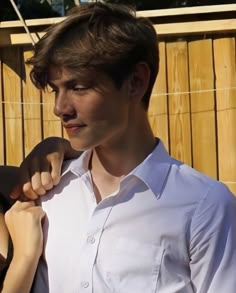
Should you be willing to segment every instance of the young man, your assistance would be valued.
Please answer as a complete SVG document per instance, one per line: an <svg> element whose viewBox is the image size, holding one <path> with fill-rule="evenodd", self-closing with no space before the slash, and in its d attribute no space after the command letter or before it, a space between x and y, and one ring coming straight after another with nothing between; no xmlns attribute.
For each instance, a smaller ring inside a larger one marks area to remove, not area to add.
<svg viewBox="0 0 236 293"><path fill-rule="evenodd" d="M186 292L211 293L235 293L236 283L235 273L236 263L236 201L226 186L203 175L170 157L165 150L161 141L153 136L147 117L147 110L150 96L158 71L159 58L157 37L154 29L148 20L136 17L134 13L124 6L94 3L80 6L74 14L50 28L45 36L37 43L34 56L27 62L32 65L31 78L37 87L43 89L50 86L55 93L55 113L60 119L69 136L73 148L84 152L79 158L68 162L64 165L61 181L54 189L41 199L42 206L47 215L47 220L44 224L45 254L39 265L34 284L33 292L68 293L81 292L110 293Z"/></svg>

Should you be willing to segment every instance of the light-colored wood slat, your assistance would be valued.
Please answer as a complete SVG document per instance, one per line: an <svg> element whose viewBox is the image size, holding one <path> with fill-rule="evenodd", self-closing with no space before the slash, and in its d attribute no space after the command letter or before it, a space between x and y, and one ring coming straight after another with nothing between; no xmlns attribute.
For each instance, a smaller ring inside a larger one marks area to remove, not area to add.
<svg viewBox="0 0 236 293"><path fill-rule="evenodd" d="M236 88L236 58L235 51L236 53L235 38L220 38L214 40L214 57L216 81L217 113L218 139L219 176L219 179L225 182L236 192L235 188L236 184Z"/></svg>
<svg viewBox="0 0 236 293"><path fill-rule="evenodd" d="M235 196L236 196L236 183L234 182L230 182L226 181L228 182L224 182Z"/></svg>
<svg viewBox="0 0 236 293"><path fill-rule="evenodd" d="M62 135L62 129L60 120L53 114L54 104L54 93L51 93L47 91L46 91L42 93L43 109L43 134L44 138L46 138L52 136L57 136L61 137Z"/></svg>
<svg viewBox="0 0 236 293"><path fill-rule="evenodd" d="M203 34L216 33L216 34L228 32L236 32L236 19L218 19L216 20L197 21L185 22L171 23L155 24L154 26L159 36L167 36L182 35ZM0 46L18 45L27 44L31 44L31 38L25 33L21 31L18 32L17 33L15 27L12 32L4 28L0 28ZM35 42L45 34L45 28L42 28L42 30L36 34L32 29L31 35Z"/></svg>
<svg viewBox="0 0 236 293"><path fill-rule="evenodd" d="M29 35L25 33L20 33L22 32L16 33L17 32L10 33L7 31L1 30L0 28L0 46L5 47L3 46L16 45L26 45L31 44L31 39ZM36 42L45 34L44 30L43 32L40 32L37 34L33 32L31 34L32 37L35 42Z"/></svg>
<svg viewBox="0 0 236 293"><path fill-rule="evenodd" d="M24 138L25 156L32 150L34 146L42 140L42 132L41 113L40 96L40 92L35 87L32 83L29 76L30 70L29 66L24 65L23 63L23 67L25 71L25 77L22 81L23 85L23 102L24 124ZM24 59L22 63L32 56L32 51L27 48L25 48L23 52Z"/></svg>
<svg viewBox="0 0 236 293"><path fill-rule="evenodd" d="M149 116L149 120L153 130L154 135L161 138L167 150L169 149L168 126L168 122L167 101L167 97L166 92L167 94L166 73L166 60L165 43L161 41L159 45L160 57L160 66L158 76L153 89L148 112Z"/></svg>
<svg viewBox="0 0 236 293"><path fill-rule="evenodd" d="M64 138L68 140L70 140L68 135L65 129L63 127L62 132L63 139Z"/></svg>
<svg viewBox="0 0 236 293"><path fill-rule="evenodd" d="M50 18L32 19L26 19L25 22L28 27L45 26L51 25L56 23L60 22L66 18L67 17L53 17L55 18ZM3 28L10 28L23 27L22 22L19 20L13 20L11 21L4 21L0 22L0 29Z"/></svg>
<svg viewBox="0 0 236 293"><path fill-rule="evenodd" d="M7 48L3 50L3 88L4 92L5 112L6 141L6 163L9 165L19 165L23 158L22 121L21 98L21 78L22 74L21 69L21 64L22 57L21 53L20 48Z"/></svg>
<svg viewBox="0 0 236 293"><path fill-rule="evenodd" d="M162 36L169 35L183 35L181 36L188 34L203 34L216 33L216 34L228 32L235 32L236 30L236 19L221 19L217 20L210 20L202 21L184 22L175 23L155 24L154 26L158 35Z"/></svg>
<svg viewBox="0 0 236 293"><path fill-rule="evenodd" d="M3 165L4 163L4 136L3 125L4 121L3 114L3 105L2 88L2 62L1 57L2 59L2 49L0 49L0 165Z"/></svg>
<svg viewBox="0 0 236 293"><path fill-rule="evenodd" d="M167 48L167 72L168 80L169 104L169 121L170 131L169 129L170 137L170 149L172 156L190 165L192 164L191 145L190 113L189 95L188 93L182 94L178 94L181 92L189 92L188 64L187 42L183 41L179 42L170 42L166 44Z"/></svg>
<svg viewBox="0 0 236 293"><path fill-rule="evenodd" d="M207 39L203 40L189 41L189 65L190 81L191 101L192 136L193 154L193 166L198 170L214 178L217 178L217 151L216 138L215 115L215 104L214 79L213 64L212 39ZM207 90L213 90L208 92Z"/></svg>

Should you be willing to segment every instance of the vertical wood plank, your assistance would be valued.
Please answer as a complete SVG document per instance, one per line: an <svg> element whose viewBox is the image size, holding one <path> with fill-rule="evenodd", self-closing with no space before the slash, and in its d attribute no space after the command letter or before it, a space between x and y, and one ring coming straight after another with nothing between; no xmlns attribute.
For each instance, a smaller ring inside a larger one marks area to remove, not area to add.
<svg viewBox="0 0 236 293"><path fill-rule="evenodd" d="M63 138L66 138L64 139L70 140L68 135L65 129L63 127L62 130L62 134Z"/></svg>
<svg viewBox="0 0 236 293"><path fill-rule="evenodd" d="M53 112L54 106L54 93L51 93L47 91L46 91L42 93L43 109L43 137L46 138L52 136L57 136L61 137L62 135L62 129L60 119L55 116Z"/></svg>
<svg viewBox="0 0 236 293"><path fill-rule="evenodd" d="M207 39L203 40L197 40L189 42L189 66L190 80L191 102L191 113L192 135L193 157L193 166L200 171L205 173L214 178L217 178L217 151L216 138L215 115L215 106L214 83L213 60L212 43L212 39Z"/></svg>
<svg viewBox="0 0 236 293"><path fill-rule="evenodd" d="M26 155L32 150L34 146L42 140L41 118L40 91L36 89L36 88L32 83L29 76L30 70L29 66L23 64L24 72L25 72L24 77L22 81L23 85L23 102L24 124L24 133L25 155ZM32 56L32 51L24 47L23 54L24 59L23 62Z"/></svg>
<svg viewBox="0 0 236 293"><path fill-rule="evenodd" d="M0 52L0 165L3 165L4 163L4 141L5 143L4 135L4 131L3 126L4 128L3 108L3 103L2 86L2 51L3 49L1 47Z"/></svg>
<svg viewBox="0 0 236 293"><path fill-rule="evenodd" d="M22 56L21 51L19 47L9 47L3 49L3 84L5 108L6 146L6 163L9 165L19 165L23 158L22 120L21 97L21 64Z"/></svg>
<svg viewBox="0 0 236 293"><path fill-rule="evenodd" d="M171 155L180 160L190 165L192 164L191 143L190 111L189 94L188 60L187 41L178 41L176 42L167 42L167 71L168 81L169 103L169 119L170 131L169 129L170 137L170 147Z"/></svg>
<svg viewBox="0 0 236 293"><path fill-rule="evenodd" d="M219 179L227 184L236 195L236 131L235 129L236 123L236 53L235 38L224 38L219 38L214 40L214 51L215 71L216 81L217 113L218 137L218 142L219 174Z"/></svg>
<svg viewBox="0 0 236 293"><path fill-rule="evenodd" d="M149 109L148 111L149 119L154 135L161 138L167 150L169 149L168 125L167 96L166 68L166 57L165 42L159 42L160 62L160 66L158 76L153 88L152 95L150 101Z"/></svg>

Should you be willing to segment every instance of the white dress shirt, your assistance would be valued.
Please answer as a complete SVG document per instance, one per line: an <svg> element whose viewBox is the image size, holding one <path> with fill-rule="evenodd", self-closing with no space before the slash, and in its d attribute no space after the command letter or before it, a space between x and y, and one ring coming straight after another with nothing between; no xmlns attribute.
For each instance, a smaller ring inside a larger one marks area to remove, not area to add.
<svg viewBox="0 0 236 293"><path fill-rule="evenodd" d="M34 284L33 293L193 293L236 293L236 199L230 192L226 186L196 171L190 167L171 158L164 149L163 145L160 141L154 151L138 166L121 181L119 189L97 205L93 191L88 164L92 151L84 152L79 159L66 162L60 184L42 198L42 206L48 216L44 226L45 248L44 256L39 265Z"/></svg>

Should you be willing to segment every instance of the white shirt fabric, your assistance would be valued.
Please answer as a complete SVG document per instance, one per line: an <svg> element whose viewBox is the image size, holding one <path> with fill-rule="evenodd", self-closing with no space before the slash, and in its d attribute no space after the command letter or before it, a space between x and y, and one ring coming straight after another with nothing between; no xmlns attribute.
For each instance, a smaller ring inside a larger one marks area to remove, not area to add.
<svg viewBox="0 0 236 293"><path fill-rule="evenodd" d="M94 196L88 164L91 155L90 151L83 153L80 158L66 162L60 184L42 198L42 206L48 216L44 226L45 248L44 258L40 262L33 288L33 293L175 293L236 293L236 199L230 192L226 186L196 171L190 167L171 158L165 150L163 145L160 141L156 148L146 159L121 181L119 189L98 204Z"/></svg>

